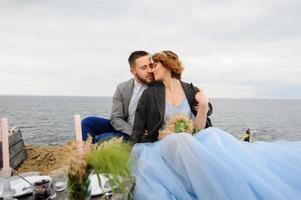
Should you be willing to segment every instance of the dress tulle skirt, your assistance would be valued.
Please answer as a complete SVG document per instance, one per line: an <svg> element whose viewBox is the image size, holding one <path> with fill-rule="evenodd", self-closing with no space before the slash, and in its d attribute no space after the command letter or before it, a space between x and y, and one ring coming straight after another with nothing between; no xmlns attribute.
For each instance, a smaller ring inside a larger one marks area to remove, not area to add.
<svg viewBox="0 0 301 200"><path fill-rule="evenodd" d="M301 198L301 141L291 142L286 141L272 142L256 142L252 143L242 142L238 140L228 133L216 128L209 128L200 132L194 136L184 133L173 134L168 136L159 142L152 143L136 144L132 151L132 172L136 179L136 185L134 193L135 200L144 200L148 199L153 200L176 199L182 200L197 199L203 200L212 199L247 200L249 199L282 200L296 200Z"/></svg>

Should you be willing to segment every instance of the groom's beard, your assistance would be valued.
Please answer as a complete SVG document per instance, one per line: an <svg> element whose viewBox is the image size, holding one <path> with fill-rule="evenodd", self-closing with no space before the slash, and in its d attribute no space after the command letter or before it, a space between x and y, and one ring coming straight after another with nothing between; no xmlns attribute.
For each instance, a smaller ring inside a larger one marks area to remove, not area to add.
<svg viewBox="0 0 301 200"><path fill-rule="evenodd" d="M147 77L142 77L137 74L136 78L142 83L147 85L153 82L154 81L154 77L152 73L151 72L148 76L147 74Z"/></svg>

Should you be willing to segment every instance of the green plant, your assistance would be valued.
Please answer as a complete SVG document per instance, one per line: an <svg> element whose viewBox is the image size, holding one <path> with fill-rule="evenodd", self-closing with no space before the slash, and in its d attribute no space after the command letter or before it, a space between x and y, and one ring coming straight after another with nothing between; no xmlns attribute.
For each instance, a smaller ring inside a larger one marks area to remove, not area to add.
<svg viewBox="0 0 301 200"><path fill-rule="evenodd" d="M123 182L123 180L131 177L130 173L130 169L128 161L130 153L132 147L130 143L122 142L122 139L112 139L109 141L105 142L93 149L88 153L86 157L88 165L97 173L101 173L105 175L109 179L109 183L114 192L119 191L125 192L125 188Z"/></svg>

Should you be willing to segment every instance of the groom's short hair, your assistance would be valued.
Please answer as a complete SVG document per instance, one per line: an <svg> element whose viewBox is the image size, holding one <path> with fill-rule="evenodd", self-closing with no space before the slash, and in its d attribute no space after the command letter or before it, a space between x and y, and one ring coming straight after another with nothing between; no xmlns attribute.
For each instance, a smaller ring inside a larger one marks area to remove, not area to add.
<svg viewBox="0 0 301 200"><path fill-rule="evenodd" d="M131 53L128 59L129 64L132 69L135 65L135 60L141 57L145 56L149 56L151 58L150 54L149 53L145 51L139 50L140 51L135 51Z"/></svg>

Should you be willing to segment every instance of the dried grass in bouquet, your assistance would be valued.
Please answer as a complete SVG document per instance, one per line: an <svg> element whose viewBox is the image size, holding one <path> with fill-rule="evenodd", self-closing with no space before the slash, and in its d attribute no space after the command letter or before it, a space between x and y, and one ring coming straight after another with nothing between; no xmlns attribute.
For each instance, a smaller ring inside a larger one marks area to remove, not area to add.
<svg viewBox="0 0 301 200"><path fill-rule="evenodd" d="M91 140L86 141L88 142L82 144L81 147L81 151L78 150L75 142L73 143L69 146L70 150L72 153L70 157L68 173L68 199L73 200L80 200L89 199L91 195L90 186L90 181L89 177L91 174L93 170L93 168L88 164L87 159L87 155L91 150Z"/></svg>

